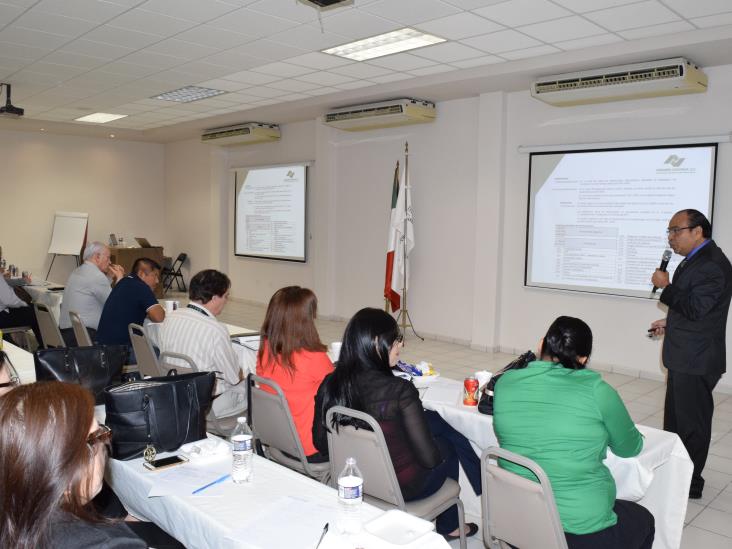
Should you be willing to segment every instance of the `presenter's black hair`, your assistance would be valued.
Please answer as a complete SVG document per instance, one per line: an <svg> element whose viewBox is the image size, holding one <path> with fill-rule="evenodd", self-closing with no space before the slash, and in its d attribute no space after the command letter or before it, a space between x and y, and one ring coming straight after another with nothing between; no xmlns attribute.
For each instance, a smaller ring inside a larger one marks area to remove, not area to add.
<svg viewBox="0 0 732 549"><path fill-rule="evenodd" d="M704 238L711 238L712 232L711 224L704 214L694 209L685 209L677 213L685 213L687 216L689 228L693 228L698 226L702 228L702 234Z"/></svg>
<svg viewBox="0 0 732 549"><path fill-rule="evenodd" d="M322 421L324 425L327 411L332 407L338 405L363 411L363 407L360 389L356 380L357 374L367 371L378 372L386 376L392 376L389 360L389 354L394 343L399 335L399 328L393 317L381 309L365 308L357 312L348 323L344 333L341 350L335 371L325 379L324 395L321 412ZM339 418L333 417L333 426L337 431ZM349 423L344 419L341 424Z"/></svg>
<svg viewBox="0 0 732 549"><path fill-rule="evenodd" d="M593 337L590 328L585 322L577 318L565 316L560 316L550 326L545 336L542 344L541 353L543 359L556 360L566 368L573 369L582 369L586 366L579 362L579 358L591 356Z"/></svg>
<svg viewBox="0 0 732 549"><path fill-rule="evenodd" d="M214 269L208 269L199 272L191 279L189 287L189 298L191 300L206 304L215 296L223 297L229 289L231 285L231 281L227 275Z"/></svg>

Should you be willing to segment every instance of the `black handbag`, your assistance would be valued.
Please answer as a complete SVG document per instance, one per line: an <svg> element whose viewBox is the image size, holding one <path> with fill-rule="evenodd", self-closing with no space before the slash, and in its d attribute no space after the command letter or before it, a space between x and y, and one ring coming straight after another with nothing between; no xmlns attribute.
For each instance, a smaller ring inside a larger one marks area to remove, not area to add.
<svg viewBox="0 0 732 549"><path fill-rule="evenodd" d="M491 378L484 389L478 404L478 409L480 413L491 415L493 414L494 394L496 383L502 374L510 370L521 369L526 367L528 363L537 359L535 355L532 351L528 351L521 355L494 375Z"/></svg>
<svg viewBox="0 0 732 549"><path fill-rule="evenodd" d="M97 345L88 347L82 347L39 349L34 354L34 362L37 381L58 381L79 384L90 390L94 395L98 404L102 404L102 393L105 387L115 382L119 382L122 368L127 359L128 349L126 345Z"/></svg>
<svg viewBox="0 0 732 549"><path fill-rule="evenodd" d="M112 429L112 454L115 458L125 460L143 456L149 461L153 460L157 452L176 451L182 444L206 438L206 416L212 403L215 380L215 372L195 372L179 375L143 379L105 388L103 395L106 412L106 424Z"/></svg>

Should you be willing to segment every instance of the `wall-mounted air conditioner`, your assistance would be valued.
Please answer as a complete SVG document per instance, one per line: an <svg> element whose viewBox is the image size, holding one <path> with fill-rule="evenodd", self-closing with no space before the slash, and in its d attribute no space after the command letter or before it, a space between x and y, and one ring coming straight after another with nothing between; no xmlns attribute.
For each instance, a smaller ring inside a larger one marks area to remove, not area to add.
<svg viewBox="0 0 732 549"><path fill-rule="evenodd" d="M201 141L208 144L220 146L226 146L245 145L279 140L281 136L280 127L276 124L270 124L253 122L229 126L209 129L204 131L201 137Z"/></svg>
<svg viewBox="0 0 732 549"><path fill-rule="evenodd" d="M566 106L660 96L704 92L707 88L707 77L701 69L684 58L675 58L543 77L531 84L531 95L535 98L556 106Z"/></svg>
<svg viewBox="0 0 732 549"><path fill-rule="evenodd" d="M417 99L405 98L400 98L392 100L335 109L327 113L324 120L326 124L346 131L359 131L405 125L410 124L432 122L436 116L435 104L431 102Z"/></svg>

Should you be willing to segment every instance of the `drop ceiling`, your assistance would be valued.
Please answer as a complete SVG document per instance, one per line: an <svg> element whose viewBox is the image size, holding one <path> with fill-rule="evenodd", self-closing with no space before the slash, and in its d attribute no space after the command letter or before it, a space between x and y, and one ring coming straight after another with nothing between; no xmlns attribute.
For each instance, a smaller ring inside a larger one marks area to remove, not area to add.
<svg viewBox="0 0 732 549"><path fill-rule="evenodd" d="M318 116L330 107L403 95L417 95L433 101L468 96L488 91L520 89L536 76L568 70L683 55L702 65L732 63L732 0L356 0L352 6L319 12L294 0L0 0L0 82L12 83L13 103L27 110L22 120L0 120L0 127L98 135L115 131L122 138L167 141L195 136L203 128L251 120L279 123ZM407 26L448 39L444 43L360 63L324 54L320 50ZM212 98L184 104L152 99L155 95L193 84L227 92ZM76 118L98 111L128 115L102 127L73 122Z"/></svg>

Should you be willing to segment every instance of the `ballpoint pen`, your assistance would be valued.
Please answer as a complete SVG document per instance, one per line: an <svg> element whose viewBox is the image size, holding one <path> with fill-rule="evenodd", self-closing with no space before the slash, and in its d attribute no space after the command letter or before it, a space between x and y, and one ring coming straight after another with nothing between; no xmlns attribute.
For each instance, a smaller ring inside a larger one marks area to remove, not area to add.
<svg viewBox="0 0 732 549"><path fill-rule="evenodd" d="M315 549L318 549L328 531L329 527L329 523L326 523L323 529L322 533L316 546L315 545Z"/></svg>
<svg viewBox="0 0 732 549"><path fill-rule="evenodd" d="M226 480L230 477L230 474L226 474L207 484L193 491L192 494L193 495L197 494L208 488L220 483L224 482Z"/></svg>

